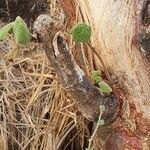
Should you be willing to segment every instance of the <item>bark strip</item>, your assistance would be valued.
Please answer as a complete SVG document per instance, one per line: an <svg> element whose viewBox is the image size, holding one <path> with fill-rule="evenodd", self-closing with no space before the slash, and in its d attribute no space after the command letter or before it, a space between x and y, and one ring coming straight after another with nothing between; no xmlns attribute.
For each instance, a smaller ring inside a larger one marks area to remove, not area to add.
<svg viewBox="0 0 150 150"><path fill-rule="evenodd" d="M114 95L104 96L102 96L99 91L97 87L93 86L79 66L78 66L73 57L64 35L60 30L61 29L62 30L63 28L59 22L51 17L46 15L41 15L43 16L39 16L34 24L34 29L37 34L42 42L43 47L48 58L56 73L58 77L58 79L61 84L68 93L74 99L77 104L79 109L82 113L87 119L95 122L98 120L99 114L99 109L100 105L105 105L105 111L102 118L104 119L106 125L107 124L111 122L116 118L118 110L118 102Z"/></svg>

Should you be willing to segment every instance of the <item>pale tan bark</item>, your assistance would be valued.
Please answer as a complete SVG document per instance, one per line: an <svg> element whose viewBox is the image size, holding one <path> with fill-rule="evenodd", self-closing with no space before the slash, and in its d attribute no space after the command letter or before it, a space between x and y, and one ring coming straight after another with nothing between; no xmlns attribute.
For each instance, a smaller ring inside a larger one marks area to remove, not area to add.
<svg viewBox="0 0 150 150"><path fill-rule="evenodd" d="M115 121L98 129L97 136L94 140L94 149L102 149L100 148L111 150L119 150L128 148L129 149L140 149L148 146L149 135L150 131L150 101L149 97L150 91L150 66L149 57L147 57L147 53L143 47L149 47L145 49L148 50L150 45L148 42L149 38L142 37L138 36L144 31L149 32L149 21L146 24L141 21L142 17L141 17L144 4L147 0L141 1L127 0L123 1L119 0L78 0L80 8L84 18L84 21L90 24L92 28L92 46L96 48L96 53L94 53L100 57L95 56L95 61L97 66L101 65L107 77L106 70L107 70L111 76L111 86L113 87L113 91L120 102L121 106L119 112L117 108L113 109L116 102L116 100L110 105L106 105L108 112L111 112L111 109L115 110L119 113L116 120L116 114L115 117ZM98 116L97 112L99 111L99 104L106 100L93 89L95 89L87 79L80 82L78 75L78 70L74 69L73 57L68 50L68 48L64 48L65 38L58 36L55 44L49 38L53 34L47 35L50 31L46 28L37 32L39 35L46 53L59 78L59 81L77 103L80 110L85 117L95 122L95 116ZM58 26L50 23L51 27L49 28L53 31ZM110 113L106 114L111 118ZM86 103L82 100L86 98ZM86 83L87 87L82 83ZM90 93L88 89L92 89ZM73 79L75 79L75 85ZM146 146L142 146L145 144L146 142ZM150 15L148 17L149 20L150 16ZM39 25L38 21L37 25Z"/></svg>
<svg viewBox="0 0 150 150"><path fill-rule="evenodd" d="M144 56L140 50L140 47L134 43L135 38L140 31L140 12L144 1L136 0L138 1L130 0L123 0L125 1L119 0L78 0L85 19L85 21L89 21L92 27L93 33L92 31L93 36L92 37L93 45L103 60L107 68L112 75L117 78L117 80L122 88L126 91L125 97L125 101L126 101L135 105L137 113L142 113L145 118L150 119L150 64L147 58ZM95 62L99 63L98 61Z"/></svg>

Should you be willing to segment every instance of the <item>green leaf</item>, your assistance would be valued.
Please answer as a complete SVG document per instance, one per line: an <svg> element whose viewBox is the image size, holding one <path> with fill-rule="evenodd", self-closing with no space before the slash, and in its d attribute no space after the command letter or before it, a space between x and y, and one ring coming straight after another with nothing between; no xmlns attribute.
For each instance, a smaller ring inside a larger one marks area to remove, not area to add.
<svg viewBox="0 0 150 150"><path fill-rule="evenodd" d="M92 80L94 80L98 85L102 80L101 76L100 78L101 72L97 70L93 70L95 71L92 71L92 77L91 75Z"/></svg>
<svg viewBox="0 0 150 150"><path fill-rule="evenodd" d="M22 20L22 18L18 16L15 21L14 28L13 26L13 31L15 38L16 43L19 44L26 44L30 42L32 37L32 36L28 28L27 27L26 23Z"/></svg>
<svg viewBox="0 0 150 150"><path fill-rule="evenodd" d="M91 34L91 27L89 26L85 23L80 23L76 24L76 25L72 27L71 32L72 36L73 34L73 39L77 42L88 42L89 38L90 40Z"/></svg>
<svg viewBox="0 0 150 150"><path fill-rule="evenodd" d="M14 22L12 22L6 25L0 29L0 40L4 40L13 27L14 26Z"/></svg>
<svg viewBox="0 0 150 150"><path fill-rule="evenodd" d="M102 93L107 93L108 94L112 92L112 89L111 88L106 82L102 81L99 83L100 91Z"/></svg>

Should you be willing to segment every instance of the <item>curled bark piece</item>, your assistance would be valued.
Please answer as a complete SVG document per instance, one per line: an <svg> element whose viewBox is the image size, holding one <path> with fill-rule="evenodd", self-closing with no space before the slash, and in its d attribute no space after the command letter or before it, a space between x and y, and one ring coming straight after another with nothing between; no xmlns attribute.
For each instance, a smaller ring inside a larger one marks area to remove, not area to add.
<svg viewBox="0 0 150 150"><path fill-rule="evenodd" d="M116 118L118 110L118 102L116 98L114 96L110 95L105 97L101 95L97 87L93 86L79 66L78 66L73 57L70 50L68 45L62 32L58 31L63 28L62 27L57 25L61 25L62 24L57 21L49 16L43 15L38 17L34 25L34 29L37 34L38 34L41 41L42 41L43 47L49 60L55 71L58 77L59 82L75 101L77 104L79 109L85 117L89 120L93 121L97 121L98 119L100 110L99 109L100 105L105 105L105 109L106 109L103 115L103 119L105 120L105 124L107 124L111 122Z"/></svg>

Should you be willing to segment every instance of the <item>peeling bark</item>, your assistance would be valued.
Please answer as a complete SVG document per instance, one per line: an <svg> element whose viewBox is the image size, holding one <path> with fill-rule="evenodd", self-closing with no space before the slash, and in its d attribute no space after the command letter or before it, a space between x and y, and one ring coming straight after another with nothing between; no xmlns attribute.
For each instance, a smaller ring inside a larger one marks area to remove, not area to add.
<svg viewBox="0 0 150 150"><path fill-rule="evenodd" d="M103 118L105 122L105 124L107 124L111 122L116 118L118 111L118 107L119 105L117 100L114 95L102 96L99 91L97 87L93 86L75 61L71 53L69 46L66 41L66 38L63 33L58 30L63 29L63 28L59 22L53 18L50 18L52 17L45 15L43 15L38 17L34 25L34 29L42 42L42 44L48 58L56 73L59 81L66 91L70 94L71 98L73 98L77 104L79 109L86 118L94 122L96 122L98 119L100 111L99 110L100 105L104 105L105 107L105 111L103 115Z"/></svg>

